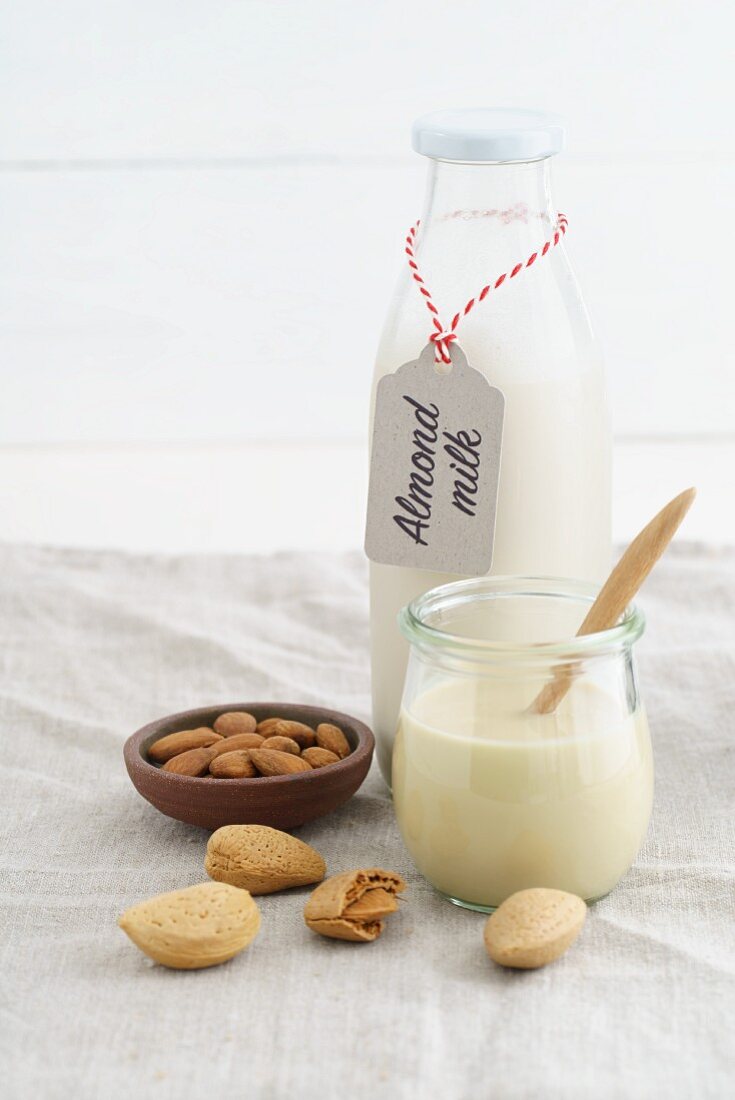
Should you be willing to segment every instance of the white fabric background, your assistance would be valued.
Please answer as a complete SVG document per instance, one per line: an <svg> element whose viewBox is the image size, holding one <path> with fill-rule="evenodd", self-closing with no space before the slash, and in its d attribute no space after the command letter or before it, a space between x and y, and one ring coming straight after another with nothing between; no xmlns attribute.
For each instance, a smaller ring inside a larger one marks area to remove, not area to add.
<svg viewBox="0 0 735 1100"><path fill-rule="evenodd" d="M124 770L120 746L128 733L156 715L211 702L270 698L320 703L369 717L365 567L361 556L160 557L0 547L0 712L3 730L0 1035L7 1098L157 1097L166 1100L224 1096L448 1098L726 1097L733 1091L732 1013L735 1006L733 781L735 774L735 555L678 547L663 562L643 593L650 627L639 649L642 684L652 724L657 772L655 812L648 840L634 868L611 896L592 909L582 938L559 963L536 973L507 973L489 963L482 946L483 917L452 908L419 879L400 841L385 788L376 772L343 810L299 832L326 857L330 872L376 863L401 872L410 881L405 904L376 944L363 946L325 941L308 932L300 916L307 889L260 899L262 932L244 956L213 970L180 974L149 964L115 925L120 911L149 895L202 881L206 833L163 818L134 792Z"/></svg>

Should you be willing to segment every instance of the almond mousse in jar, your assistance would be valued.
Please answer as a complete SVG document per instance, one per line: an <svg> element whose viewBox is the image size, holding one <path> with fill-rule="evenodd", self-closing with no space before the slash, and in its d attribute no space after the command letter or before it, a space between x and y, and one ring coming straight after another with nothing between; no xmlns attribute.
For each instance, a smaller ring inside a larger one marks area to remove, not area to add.
<svg viewBox="0 0 735 1100"><path fill-rule="evenodd" d="M592 902L608 893L628 870L645 838L652 806L653 766L647 719L639 693L633 651L644 625L640 612L632 605L615 628L579 637L574 637L597 592L596 586L557 579L530 579L510 577L455 582L423 595L401 613L401 628L411 648L393 760L393 793L397 818L405 844L421 874L453 903L486 912L517 891L537 887L560 889ZM562 669L572 674L567 692L550 713L538 713L533 702Z"/></svg>
<svg viewBox="0 0 735 1100"><path fill-rule="evenodd" d="M424 282L419 285L406 263L385 323L376 363L375 384L418 356L437 329L420 287L430 288L431 298L445 325L460 312L455 341L469 364L504 395L505 402L493 542L490 574L548 575L600 582L610 566L610 433L602 365L576 281L559 233L559 213L551 194L551 161L562 148L563 130L557 118L537 112L483 110L443 111L420 119L413 128L413 148L429 159L428 193L415 241L415 259ZM399 610L423 592L463 574L370 561L373 720L380 766L387 782L408 650L396 623ZM479 291L490 284L491 291L479 301ZM465 315L462 308L474 299L474 307Z"/></svg>

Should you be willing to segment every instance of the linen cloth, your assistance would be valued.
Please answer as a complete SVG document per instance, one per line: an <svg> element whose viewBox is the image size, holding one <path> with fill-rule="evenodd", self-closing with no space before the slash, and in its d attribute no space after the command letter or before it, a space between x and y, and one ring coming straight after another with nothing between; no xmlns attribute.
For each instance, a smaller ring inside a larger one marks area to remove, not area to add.
<svg viewBox="0 0 735 1100"><path fill-rule="evenodd" d="M138 796L127 778L120 749L127 734L162 714L209 703L268 699L323 704L370 720L366 570L361 554L170 557L15 547L0 548L0 705L2 717L1 986L3 1089L5 1098L307 1098L358 1098L722 1097L733 1095L735 784L735 554L679 545L658 566L641 595L650 626L639 648L641 683L651 722L657 775L654 817L643 852L620 886L591 909L582 937L563 959L538 972L510 972L494 966L483 951L483 916L454 908L418 876L400 840L389 796L375 766L360 792L338 812L298 831L326 857L329 872L376 864L400 872L409 882L405 902L374 945L341 944L312 935L301 919L308 888L261 898L262 930L250 949L230 963L202 972L175 972L153 965L115 925L126 907L154 894L202 882L206 832L165 818Z"/></svg>

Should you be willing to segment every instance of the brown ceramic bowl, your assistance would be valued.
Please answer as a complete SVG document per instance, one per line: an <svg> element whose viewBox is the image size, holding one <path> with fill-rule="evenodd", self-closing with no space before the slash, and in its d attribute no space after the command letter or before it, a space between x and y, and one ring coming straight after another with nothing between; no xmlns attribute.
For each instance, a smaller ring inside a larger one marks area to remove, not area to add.
<svg viewBox="0 0 735 1100"><path fill-rule="evenodd" d="M283 703L232 703L180 712L150 723L133 734L124 745L124 758L129 776L140 794L166 816L213 830L227 824L260 824L286 830L295 828L332 811L349 799L360 787L369 770L374 748L373 734L367 726L348 715L327 709ZM212 725L218 716L228 711L247 711L260 720L273 716L299 721L314 727L321 722L334 723L343 730L352 750L346 758L327 767L293 775L250 779L220 779L188 777L161 770L147 760L147 749L158 738L176 731Z"/></svg>

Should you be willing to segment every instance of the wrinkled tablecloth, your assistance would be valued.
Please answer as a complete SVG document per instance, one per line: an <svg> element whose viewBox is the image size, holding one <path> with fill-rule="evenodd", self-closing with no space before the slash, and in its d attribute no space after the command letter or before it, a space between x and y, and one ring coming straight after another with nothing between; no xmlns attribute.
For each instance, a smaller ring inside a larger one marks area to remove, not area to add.
<svg viewBox="0 0 735 1100"><path fill-rule="evenodd" d="M227 965L200 972L170 972L147 961L116 926L117 915L139 899L202 881L206 833L167 819L136 795L123 766L121 747L127 734L157 715L219 701L270 699L324 704L369 720L366 571L361 555L153 556L0 546L0 665L2 833L0 976L2 1091L7 1100L59 1098L341 1098L588 1098L729 1097L735 1095L734 1028L735 554L682 545L675 547L651 577L641 599L650 626L638 649L641 679L652 727L657 775L654 817L644 849L625 881L591 910L582 938L559 963L538 972L507 972L490 964L482 945L483 916L456 909L436 895L418 875L400 841L388 794L375 768L358 795L337 813L298 832L324 854L331 872L378 863L408 878L406 902L378 942L368 946L329 942L309 933L300 915L308 889L260 898L263 930L249 950Z"/></svg>

